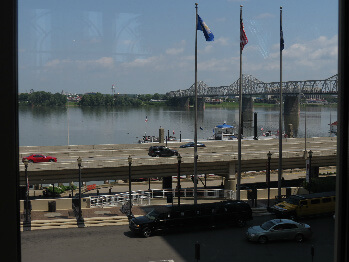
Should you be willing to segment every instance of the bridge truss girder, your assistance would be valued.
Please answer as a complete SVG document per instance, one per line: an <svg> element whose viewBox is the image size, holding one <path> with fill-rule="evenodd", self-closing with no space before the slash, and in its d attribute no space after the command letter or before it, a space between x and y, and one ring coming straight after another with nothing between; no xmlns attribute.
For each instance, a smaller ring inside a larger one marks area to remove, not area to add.
<svg viewBox="0 0 349 262"><path fill-rule="evenodd" d="M338 94L338 75L333 76L324 80L289 81L282 83L283 94L294 94L298 95L303 94ZM243 75L242 89L244 95L278 95L280 91L280 82L275 82L265 83L250 75ZM228 86L209 87L202 81L198 82L198 89L197 87L198 96L204 97L215 96L235 96L239 95L239 84L240 78L232 84ZM191 87L185 90L172 91L166 94L172 97L190 97L195 96L195 83Z"/></svg>

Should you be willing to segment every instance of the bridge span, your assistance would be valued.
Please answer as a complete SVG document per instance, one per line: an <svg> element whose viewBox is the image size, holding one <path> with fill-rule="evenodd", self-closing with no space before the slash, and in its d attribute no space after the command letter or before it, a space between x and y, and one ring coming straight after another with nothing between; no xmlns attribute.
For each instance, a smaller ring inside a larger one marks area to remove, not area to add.
<svg viewBox="0 0 349 262"><path fill-rule="evenodd" d="M58 157L57 163L30 163L28 167L29 184L69 183L73 181L78 181L78 169L77 160L79 156L83 159L82 166L82 182L127 179L128 175L128 157L132 156L131 178L142 178L176 176L178 171L177 166L177 157L151 157L147 155L148 149L152 144L148 144L108 145L86 145L52 146L42 147L38 146L20 147L20 158L34 153L41 153ZM238 149L237 140L230 141L205 141L206 147L198 149L198 174L214 174L224 176L226 181L235 179L238 162ZM278 139L263 140L242 140L242 172L266 170L267 156L268 151L272 152L271 165L271 170L278 169ZM331 166L336 166L337 138L333 137L325 137L321 138L308 138L306 148L313 151L312 166L322 167ZM305 168L304 147L304 139L296 138L283 139L283 169ZM174 142L168 144L169 148L177 149L182 156L181 175L193 175L193 148L178 148L182 143ZM20 184L25 186L25 172L24 166L20 159Z"/></svg>
<svg viewBox="0 0 349 262"><path fill-rule="evenodd" d="M284 95L315 94L338 94L338 74L323 80L292 81L282 82L282 90ZM259 80L251 75L243 75L242 82L243 95L278 95L280 92L280 82L273 82L267 83ZM197 93L198 97L223 96L239 96L239 88L240 78L232 84L228 86L210 87L202 81L199 81L197 87ZM195 94L195 83L190 88L183 90L171 91L167 93L168 96L173 97L193 97Z"/></svg>

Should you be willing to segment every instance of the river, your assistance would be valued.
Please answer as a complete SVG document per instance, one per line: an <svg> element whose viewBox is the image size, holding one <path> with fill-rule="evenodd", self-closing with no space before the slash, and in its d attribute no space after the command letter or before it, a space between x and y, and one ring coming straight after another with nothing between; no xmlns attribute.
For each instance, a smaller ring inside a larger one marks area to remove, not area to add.
<svg viewBox="0 0 349 262"><path fill-rule="evenodd" d="M145 134L158 136L160 126L166 132L179 138L181 132L182 139L194 139L194 112L192 108L188 110L164 107L116 108L89 108L71 107L67 108L27 107L19 107L19 146L45 146L70 145L117 144L124 144L137 143ZM301 108L300 114L287 118L283 128L287 127L289 123L293 124L294 137L304 137L306 123L307 131L307 137L321 137L329 136L329 123L337 120L337 112L336 107L324 106L308 106ZM235 126L238 121L238 109L214 108L208 108L198 113L198 140L204 140L213 134L213 128L217 125L225 123ZM279 121L279 106L273 107L255 107L253 112L257 112L258 119L257 128L259 137L267 130L274 132L278 131ZM244 136L253 136L253 123L245 123Z"/></svg>

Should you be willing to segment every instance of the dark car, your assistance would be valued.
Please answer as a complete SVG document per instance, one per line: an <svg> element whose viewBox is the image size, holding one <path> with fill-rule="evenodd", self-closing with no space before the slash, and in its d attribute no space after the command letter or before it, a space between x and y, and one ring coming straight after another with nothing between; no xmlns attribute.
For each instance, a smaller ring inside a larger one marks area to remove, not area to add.
<svg viewBox="0 0 349 262"><path fill-rule="evenodd" d="M149 149L148 155L154 157L158 156L161 157L166 157L171 156L178 155L178 151L176 150L174 150L164 146L151 146Z"/></svg>
<svg viewBox="0 0 349 262"><path fill-rule="evenodd" d="M57 158L56 157L41 155L43 154L35 154L22 158L22 162L25 158L26 159L31 163L46 162L57 162Z"/></svg>
<svg viewBox="0 0 349 262"><path fill-rule="evenodd" d="M245 226L247 221L252 219L252 211L250 207L246 202L229 200L216 203L209 203L193 205L189 205L158 207L154 209L145 216L135 217L130 220L129 225L130 230L135 233L143 236L148 237L159 231L166 232L187 229L210 227L217 225L236 225L240 227Z"/></svg>
<svg viewBox="0 0 349 262"><path fill-rule="evenodd" d="M194 147L195 145L195 143L193 142L189 142L185 144L180 146L180 148ZM206 145L202 143L197 143L197 147L206 147Z"/></svg>

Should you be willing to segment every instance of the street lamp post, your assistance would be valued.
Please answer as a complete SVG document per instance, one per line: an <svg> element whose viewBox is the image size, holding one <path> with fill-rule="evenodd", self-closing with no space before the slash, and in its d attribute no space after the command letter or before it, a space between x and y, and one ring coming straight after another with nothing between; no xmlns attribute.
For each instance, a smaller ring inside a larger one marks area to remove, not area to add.
<svg viewBox="0 0 349 262"><path fill-rule="evenodd" d="M80 156L77 160L79 169L79 200L78 215L77 222L79 225L84 223L84 220L82 216L81 203L81 186L82 188L81 179L81 170L82 160Z"/></svg>
<svg viewBox="0 0 349 262"><path fill-rule="evenodd" d="M267 155L268 157L267 172L266 180L268 189L268 195L267 206L269 209L270 195L270 175L271 165L270 165L272 153L269 150L269 153Z"/></svg>
<svg viewBox="0 0 349 262"><path fill-rule="evenodd" d="M307 111L306 102L305 105L305 131L304 129L305 135L305 139L304 143L305 141L305 146L304 157L306 160L306 154L307 150L306 146L307 142L307 124L306 126L307 118Z"/></svg>
<svg viewBox="0 0 349 262"><path fill-rule="evenodd" d="M70 184L71 190L71 196L73 200L74 197L74 183L73 180Z"/></svg>
<svg viewBox="0 0 349 262"><path fill-rule="evenodd" d="M132 162L132 158L129 154L128 160L129 170L129 216L132 216L132 208L131 210L132 206L131 197L132 197L131 192L131 168Z"/></svg>
<svg viewBox="0 0 349 262"><path fill-rule="evenodd" d="M312 172L312 155L313 153L310 149L308 153L309 155L309 192L311 188Z"/></svg>
<svg viewBox="0 0 349 262"><path fill-rule="evenodd" d="M29 208L29 187L28 174L27 170L29 161L25 158L23 161L25 167L25 171L26 189L25 212L25 217L24 226L26 226L30 225Z"/></svg>
<svg viewBox="0 0 349 262"><path fill-rule="evenodd" d="M177 157L178 163L178 175L177 182L178 198L178 206L180 206L180 193L181 189L180 178L180 167L182 158L180 154L179 153Z"/></svg>

